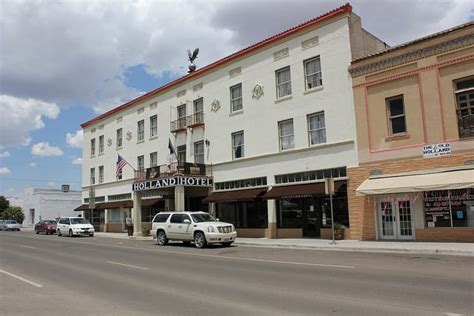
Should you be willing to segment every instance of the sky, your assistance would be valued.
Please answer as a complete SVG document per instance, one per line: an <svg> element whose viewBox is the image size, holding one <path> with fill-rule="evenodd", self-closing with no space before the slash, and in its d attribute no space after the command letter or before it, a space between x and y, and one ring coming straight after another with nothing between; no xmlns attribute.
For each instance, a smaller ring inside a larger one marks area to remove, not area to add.
<svg viewBox="0 0 474 316"><path fill-rule="evenodd" d="M159 1L141 0L106 0L102 1L74 0L53 1L31 0L0 1L0 194L9 197L20 197L24 188L29 186L59 188L61 184L70 184L72 189L81 190L82 133L80 124L129 100L186 74L187 64L187 50L199 47L200 51L196 64L201 67L261 40L343 5L347 1L323 0L226 0ZM361 17L365 29L392 46L474 20L474 2L465 0L356 0L351 2L354 12Z"/></svg>

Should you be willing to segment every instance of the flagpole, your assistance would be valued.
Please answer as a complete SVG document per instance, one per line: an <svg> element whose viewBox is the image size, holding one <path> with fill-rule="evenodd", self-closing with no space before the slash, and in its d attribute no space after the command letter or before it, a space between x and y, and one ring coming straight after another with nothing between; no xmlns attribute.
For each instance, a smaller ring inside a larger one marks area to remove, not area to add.
<svg viewBox="0 0 474 316"><path fill-rule="evenodd" d="M134 170L132 171L137 171L127 160L122 157L124 156L121 156L122 158L126 163L128 165ZM121 155L117 153L119 156Z"/></svg>

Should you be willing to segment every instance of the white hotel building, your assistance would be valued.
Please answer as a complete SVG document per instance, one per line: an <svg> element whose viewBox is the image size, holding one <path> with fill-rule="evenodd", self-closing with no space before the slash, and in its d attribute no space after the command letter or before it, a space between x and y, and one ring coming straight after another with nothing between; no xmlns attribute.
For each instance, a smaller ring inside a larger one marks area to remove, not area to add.
<svg viewBox="0 0 474 316"><path fill-rule="evenodd" d="M143 227L149 227L152 216L159 211L207 210L222 220L234 223L240 236L269 237L326 237L331 224L328 199L324 191L323 178L331 176L336 179L335 221L348 225L346 166L358 166L352 85L348 67L352 60L385 48L385 44L361 28L360 18L352 12L352 7L348 4L257 43L154 90L95 118L81 125L84 131L82 206L76 209L90 219L97 228L104 231L124 231L124 217L133 216L136 235L140 235ZM116 178L116 164L118 153L134 167L126 166L120 176ZM177 153L172 165L167 166L169 138ZM95 203L89 203L91 196Z"/></svg>

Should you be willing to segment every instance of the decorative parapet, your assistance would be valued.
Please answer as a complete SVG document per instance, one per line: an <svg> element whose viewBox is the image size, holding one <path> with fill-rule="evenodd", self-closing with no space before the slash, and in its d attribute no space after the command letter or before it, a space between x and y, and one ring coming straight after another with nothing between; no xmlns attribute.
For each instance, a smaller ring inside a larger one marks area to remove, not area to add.
<svg viewBox="0 0 474 316"><path fill-rule="evenodd" d="M445 53L446 52L469 46L474 44L474 34L468 34L468 35L448 41L427 47L416 50L410 51L400 55L391 57L361 66L351 67L349 71L353 77L356 77L371 73L376 72L408 63L424 58Z"/></svg>

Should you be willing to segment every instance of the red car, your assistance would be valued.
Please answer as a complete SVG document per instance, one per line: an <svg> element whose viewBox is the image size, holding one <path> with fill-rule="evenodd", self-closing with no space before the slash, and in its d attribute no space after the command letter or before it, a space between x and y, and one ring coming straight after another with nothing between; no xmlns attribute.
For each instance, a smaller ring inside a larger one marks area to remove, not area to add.
<svg viewBox="0 0 474 316"><path fill-rule="evenodd" d="M35 225L34 230L36 233L37 234L41 233L39 232L43 232L46 234L55 234L56 232L57 222L54 220L42 220Z"/></svg>

